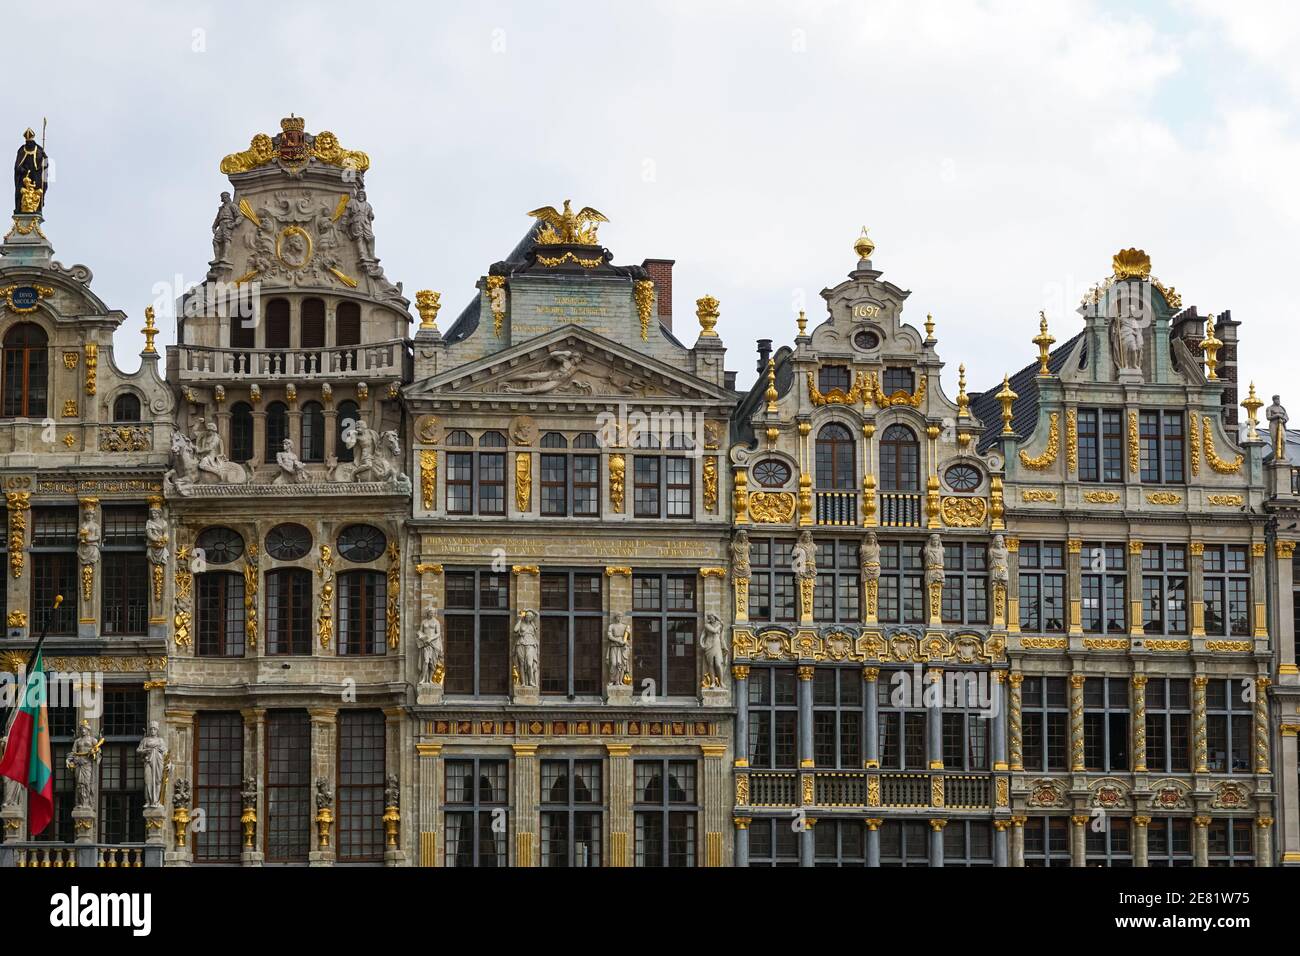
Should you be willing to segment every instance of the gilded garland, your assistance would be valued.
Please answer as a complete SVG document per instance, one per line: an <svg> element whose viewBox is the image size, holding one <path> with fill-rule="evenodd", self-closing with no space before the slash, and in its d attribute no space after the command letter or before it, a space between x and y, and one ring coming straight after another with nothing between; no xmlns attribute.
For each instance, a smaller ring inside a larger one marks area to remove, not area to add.
<svg viewBox="0 0 1300 956"><path fill-rule="evenodd" d="M909 393L904 390L897 390L887 396L883 393L879 379L873 372L870 379L871 394L877 406L882 409L890 407L907 405L915 408L919 408L926 392L928 379L926 374L920 374L915 392Z"/></svg>
<svg viewBox="0 0 1300 956"><path fill-rule="evenodd" d="M641 337L643 341L648 341L654 297L654 284L651 279L635 280L633 289L635 302L640 323Z"/></svg>
<svg viewBox="0 0 1300 956"><path fill-rule="evenodd" d="M320 645L323 649L328 649L333 636L334 629L332 611L332 604L335 573L333 569L333 558L330 546L322 544L320 548L320 556L317 567L317 572L321 581L317 628Z"/></svg>
<svg viewBox="0 0 1300 956"><path fill-rule="evenodd" d="M1019 454L1021 463L1027 468L1037 471L1045 470L1054 464L1059 451L1060 437L1060 426L1059 413L1053 411L1050 415L1050 420L1047 447L1043 453L1035 457L1030 457L1026 451L1021 450Z"/></svg>
<svg viewBox="0 0 1300 956"><path fill-rule="evenodd" d="M401 607L400 599L401 573L400 549L394 540L389 545L387 551L389 562L387 573L387 582L388 598L386 616L386 635L388 647L395 650L399 647L400 631Z"/></svg>
<svg viewBox="0 0 1300 956"><path fill-rule="evenodd" d="M250 647L256 647L259 633L258 610L258 589L260 577L260 555L257 543L250 543L247 548L244 569L244 586L245 626L247 640Z"/></svg>
<svg viewBox="0 0 1300 956"><path fill-rule="evenodd" d="M867 400L871 394L871 383L875 380L870 378L862 371L857 372L852 385L847 392L840 388L832 388L826 393L821 392L817 385L814 372L807 372L807 385L810 399L814 406L819 407L826 405L853 405Z"/></svg>
<svg viewBox="0 0 1300 956"><path fill-rule="evenodd" d="M747 511L756 523L764 524L771 523L777 524L789 522L795 514L796 503L794 495L788 492L752 492L749 497Z"/></svg>
<svg viewBox="0 0 1300 956"><path fill-rule="evenodd" d="M1077 472L1078 456L1077 412L1074 408L1066 411L1066 455L1068 472L1073 473Z"/></svg>
<svg viewBox="0 0 1300 956"><path fill-rule="evenodd" d="M6 495L8 511L9 537L9 562L13 578L18 579L22 577L24 565L24 553L26 526L26 514L30 506L30 492L8 492Z"/></svg>
<svg viewBox="0 0 1300 956"><path fill-rule="evenodd" d="M436 484L437 464L437 450L421 450L420 455L420 481L423 506L425 510L432 510L434 505Z"/></svg>
<svg viewBox="0 0 1300 956"><path fill-rule="evenodd" d="M1232 462L1219 458L1216 452L1212 430L1212 422L1210 416L1203 416L1203 441L1205 460L1215 472L1223 474L1235 474L1240 472L1243 462L1243 456L1238 454Z"/></svg>

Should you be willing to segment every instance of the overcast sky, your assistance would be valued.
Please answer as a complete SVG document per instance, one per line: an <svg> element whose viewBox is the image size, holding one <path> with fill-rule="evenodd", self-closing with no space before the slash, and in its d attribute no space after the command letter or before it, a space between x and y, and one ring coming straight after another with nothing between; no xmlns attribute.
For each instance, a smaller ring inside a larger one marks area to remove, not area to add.
<svg viewBox="0 0 1300 956"><path fill-rule="evenodd" d="M1300 13L1292 3L1122 2L659 2L301 3L298 2L43 3L6 7L8 36L40 38L12 56L6 124L15 149L24 127L48 118L47 148L56 165L44 226L61 262L90 265L97 294L130 317L115 341L120 365L136 368L144 306L204 276L219 191L228 186L217 163L292 112L372 157L366 185L376 214L377 251L393 281L442 291L444 327L474 293L473 281L510 250L530 223L525 211L569 197L610 217L600 235L619 263L675 258L675 329L690 344L695 338L694 300L707 293L719 297L729 366L752 381L756 337L789 342L799 307L818 322L826 314L819 294L855 265L851 244L864 223L878 245L873 264L911 294L904 317L917 326L933 311L949 395L962 361L974 392L1031 361L1040 308L1061 342L1081 326L1074 307L1121 247L1145 248L1159 277L1204 311L1230 309L1242 324L1242 377L1298 406L1290 297L1300 220ZM170 315L160 340L175 341Z"/></svg>

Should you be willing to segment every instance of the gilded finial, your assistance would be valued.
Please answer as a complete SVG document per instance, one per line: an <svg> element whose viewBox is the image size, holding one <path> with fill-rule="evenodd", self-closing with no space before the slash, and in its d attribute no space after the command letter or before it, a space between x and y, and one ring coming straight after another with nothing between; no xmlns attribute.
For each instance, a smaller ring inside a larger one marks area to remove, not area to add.
<svg viewBox="0 0 1300 956"><path fill-rule="evenodd" d="M1014 435L1015 433L1011 425L1013 414L1013 404L1019 397L1017 393L1012 390L1009 383L1009 375L1004 373L1004 381L1001 389L995 396L996 400L1002 405L1002 414L1003 424L1002 435Z"/></svg>
<svg viewBox="0 0 1300 956"><path fill-rule="evenodd" d="M437 331L436 320L440 307L440 292L425 289L416 292L416 305L421 318L421 330Z"/></svg>
<svg viewBox="0 0 1300 956"><path fill-rule="evenodd" d="M157 353L154 343L154 338L158 333L155 323L155 312L153 306L147 306L144 312L145 322L145 326L142 332L146 339L146 345L142 354L153 355Z"/></svg>
<svg viewBox="0 0 1300 956"><path fill-rule="evenodd" d="M797 319L798 335L802 337L806 334L807 319L804 310L800 310Z"/></svg>
<svg viewBox="0 0 1300 956"><path fill-rule="evenodd" d="M774 413L778 411L777 406L777 401L779 397L775 383L776 377L775 363L774 359L769 359L767 369L767 373L768 385L765 393L766 405L766 411L769 413Z"/></svg>
<svg viewBox="0 0 1300 956"><path fill-rule="evenodd" d="M956 401L958 408L958 418L964 418L969 417L969 408L970 400L966 390L966 381L965 374L966 370L964 364L959 364L959 390Z"/></svg>
<svg viewBox="0 0 1300 956"><path fill-rule="evenodd" d="M860 260L868 260L875 249L875 244L868 235L867 227L864 224L860 237L854 242L854 249Z"/></svg>
<svg viewBox="0 0 1300 956"><path fill-rule="evenodd" d="M935 324L932 314L928 313L924 325L926 332L926 344L931 344L935 342L934 332Z"/></svg>
<svg viewBox="0 0 1300 956"><path fill-rule="evenodd" d="M1248 396L1239 404L1246 409L1248 417L1248 427L1247 441L1256 441L1260 439L1257 430L1259 410L1264 404L1257 394L1255 384L1252 380L1249 387Z"/></svg>
<svg viewBox="0 0 1300 956"><path fill-rule="evenodd" d="M1049 334L1047 319L1044 311L1040 311L1039 334L1031 340L1039 349L1039 358L1040 366L1038 376L1047 376L1051 374L1048 363L1050 346L1057 340Z"/></svg>
<svg viewBox="0 0 1300 956"><path fill-rule="evenodd" d="M1224 343L1215 335L1215 318L1212 313L1208 315L1205 336L1199 344L1199 348L1204 352L1207 371L1206 377L1208 381L1217 381L1217 354Z"/></svg>
<svg viewBox="0 0 1300 956"><path fill-rule="evenodd" d="M712 296L707 295L697 300L697 318L701 327L700 337L718 337L715 329L719 316L719 300Z"/></svg>

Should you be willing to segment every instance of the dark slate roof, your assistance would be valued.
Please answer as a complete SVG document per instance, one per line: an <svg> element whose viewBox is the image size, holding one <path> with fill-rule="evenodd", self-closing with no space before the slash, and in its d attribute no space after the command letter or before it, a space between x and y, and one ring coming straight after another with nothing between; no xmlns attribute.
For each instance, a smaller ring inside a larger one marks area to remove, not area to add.
<svg viewBox="0 0 1300 956"><path fill-rule="evenodd" d="M1009 377L1011 389L1019 396L1013 406L1012 428L1020 437L1028 436L1036 426L1039 406L1038 373L1040 363L1036 360ZM982 452L997 441L1003 429L1001 406L995 396L1002 388L1001 382L983 392L971 395L971 411L984 425L984 431L977 448ZM1053 374L1059 374L1078 341L1087 333L1085 329L1049 353L1048 367Z"/></svg>
<svg viewBox="0 0 1300 956"><path fill-rule="evenodd" d="M445 333L444 338L449 344L463 340L473 333L478 326L480 310L480 298L477 293L460 313ZM525 254L533 245L536 235L542 224L541 220L535 220L528 230L507 257L507 262L523 259Z"/></svg>

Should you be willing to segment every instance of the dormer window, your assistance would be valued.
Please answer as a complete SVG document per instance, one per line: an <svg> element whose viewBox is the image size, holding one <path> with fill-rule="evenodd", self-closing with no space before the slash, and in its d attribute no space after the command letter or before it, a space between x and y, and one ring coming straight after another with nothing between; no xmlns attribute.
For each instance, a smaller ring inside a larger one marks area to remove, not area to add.
<svg viewBox="0 0 1300 956"><path fill-rule="evenodd" d="M882 386L884 394L888 396L900 391L911 393L914 389L915 385L913 370L909 368L888 367L884 369Z"/></svg>
<svg viewBox="0 0 1300 956"><path fill-rule="evenodd" d="M818 381L818 388L823 394L837 389L843 392L848 392L851 386L851 374L849 368L843 365L826 365L819 368Z"/></svg>

